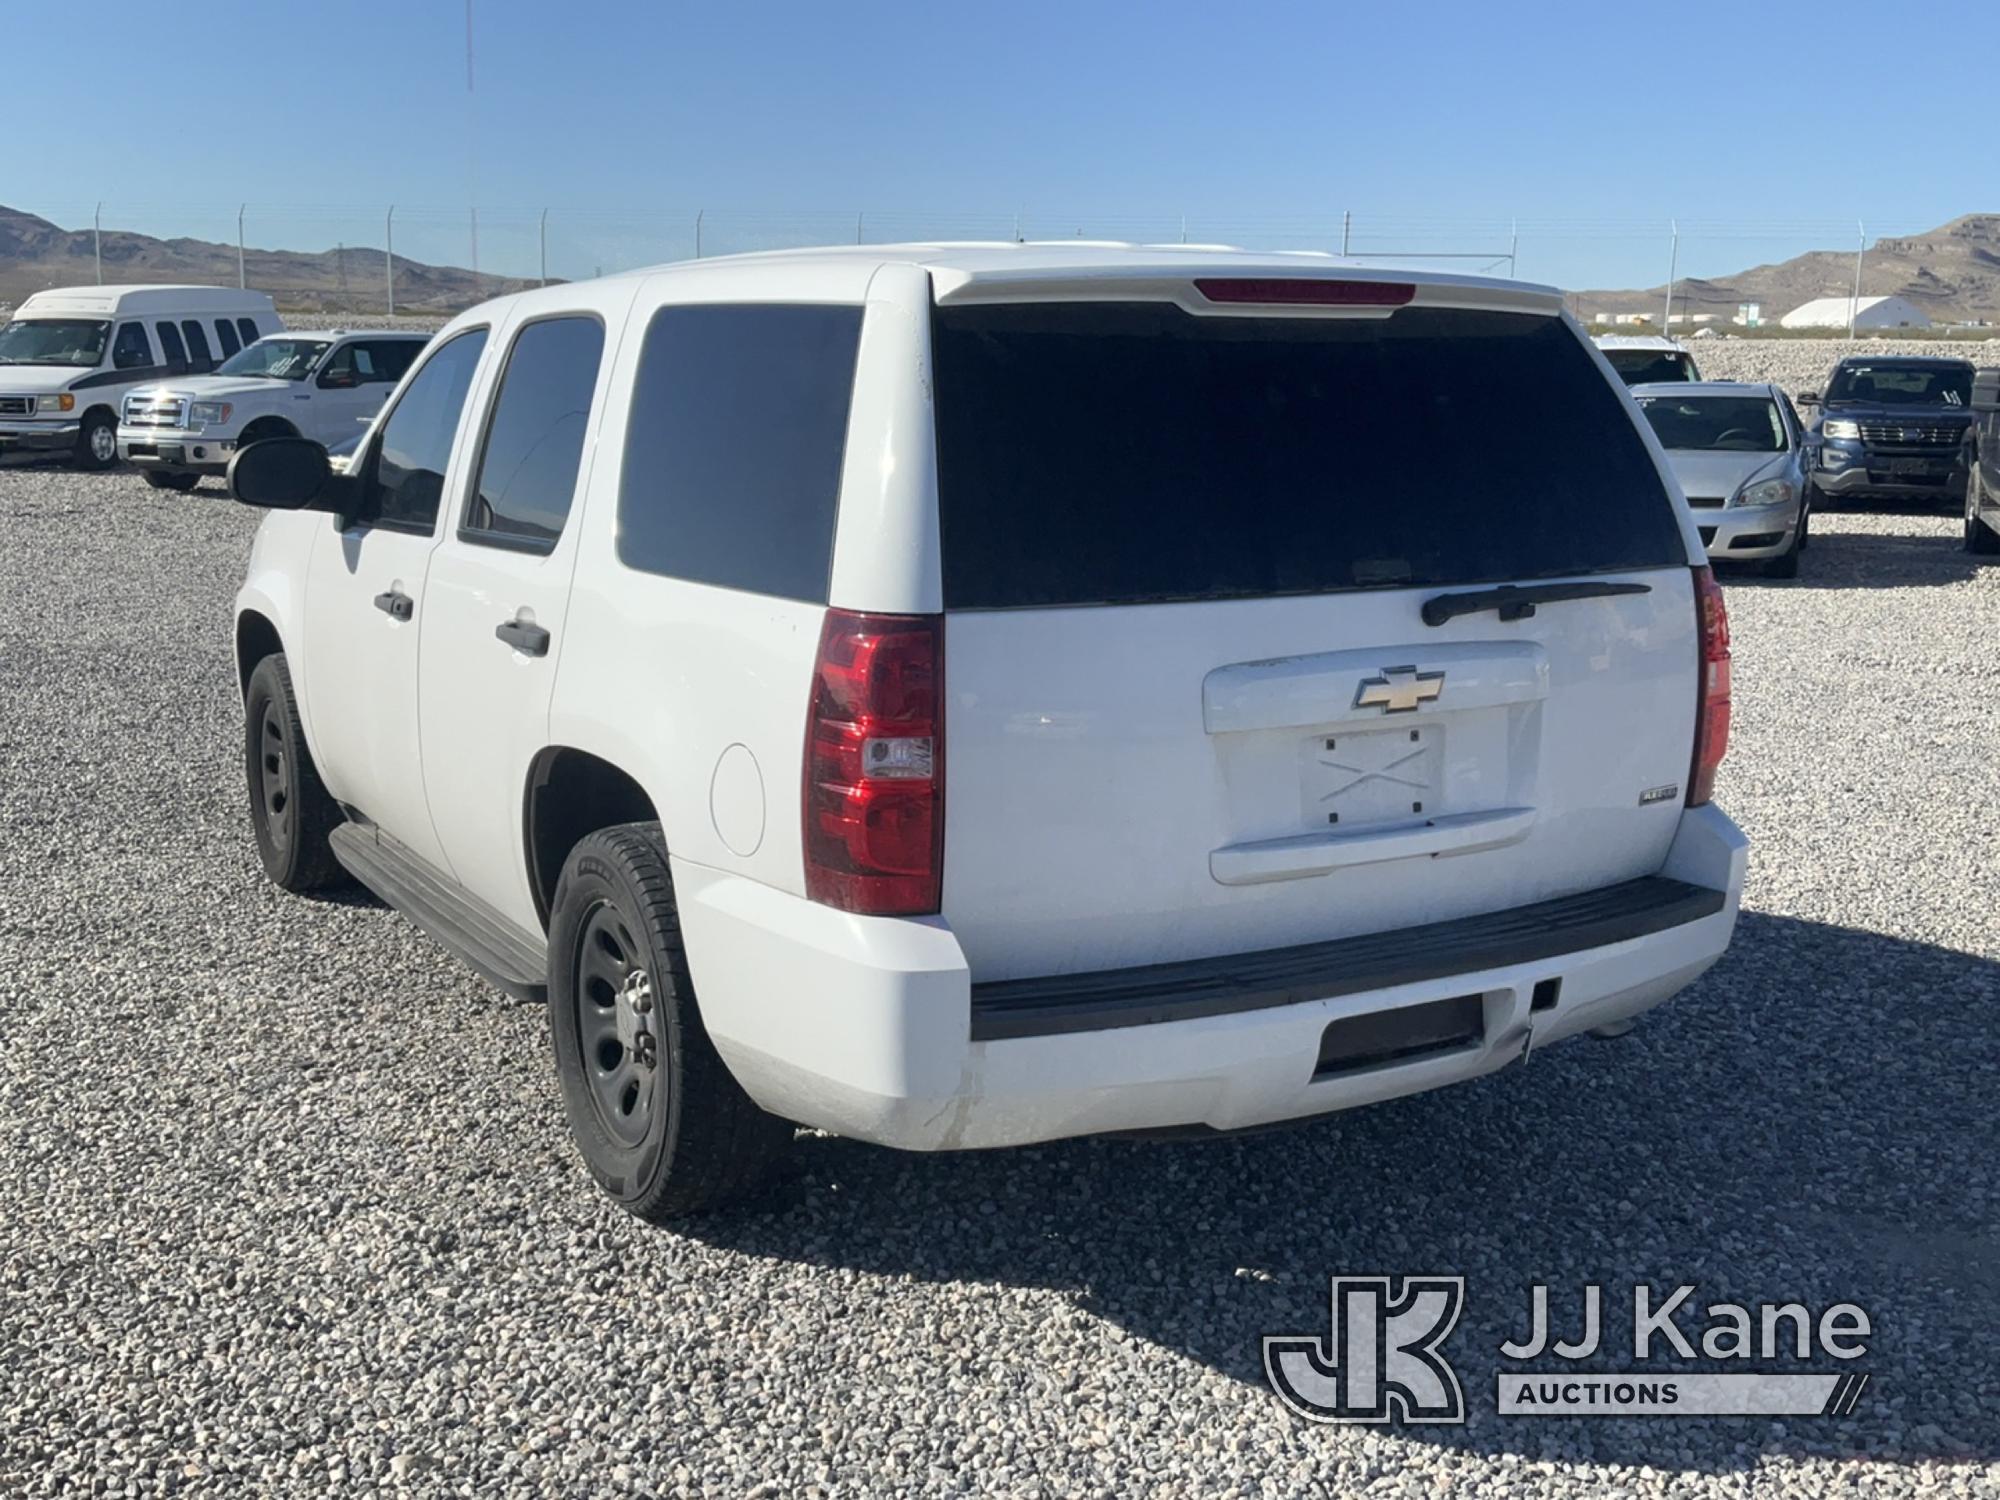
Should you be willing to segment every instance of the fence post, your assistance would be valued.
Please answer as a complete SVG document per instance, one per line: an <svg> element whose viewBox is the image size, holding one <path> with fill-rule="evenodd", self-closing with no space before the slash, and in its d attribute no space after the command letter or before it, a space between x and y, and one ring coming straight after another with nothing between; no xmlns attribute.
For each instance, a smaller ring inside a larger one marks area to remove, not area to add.
<svg viewBox="0 0 2000 1500"><path fill-rule="evenodd" d="M385 220L385 285L387 300L387 315L392 321L395 315L393 255L393 225L394 205L390 204Z"/></svg>
<svg viewBox="0 0 2000 1500"><path fill-rule="evenodd" d="M101 253L101 200L96 206L93 217L93 242L97 284L102 285L103 281Z"/></svg>
<svg viewBox="0 0 2000 1500"><path fill-rule="evenodd" d="M1343 210L1341 253L1343 257L1348 256L1350 248L1351 224L1351 210Z"/></svg>
<svg viewBox="0 0 2000 1500"><path fill-rule="evenodd" d="M237 238L239 289L246 289L244 238L244 218L247 204L240 204L237 219Z"/></svg>
<svg viewBox="0 0 2000 1500"><path fill-rule="evenodd" d="M1510 278L1518 280L1518 218L1512 221L1510 233L1510 249L1509 256Z"/></svg>
<svg viewBox="0 0 2000 1500"><path fill-rule="evenodd" d="M541 212L539 220L539 286L546 287L548 278L546 229L548 214L546 206Z"/></svg>
<svg viewBox="0 0 2000 1500"><path fill-rule="evenodd" d="M1662 333L1663 337L1671 323L1671 315L1677 272L1678 229L1676 221L1670 221L1670 271L1666 291L1665 309L1663 313Z"/></svg>
<svg viewBox="0 0 2000 1500"><path fill-rule="evenodd" d="M702 259L702 232L705 210L698 210L695 225L695 259Z"/></svg>
<svg viewBox="0 0 2000 1500"><path fill-rule="evenodd" d="M857 213L855 240L856 245L861 245L863 241L865 211Z"/></svg>
<svg viewBox="0 0 2000 1500"><path fill-rule="evenodd" d="M1858 305L1861 294L1863 259L1865 252L1865 223L1857 220L1857 253L1853 295L1850 302L1849 340L1856 338L1858 317Z"/></svg>

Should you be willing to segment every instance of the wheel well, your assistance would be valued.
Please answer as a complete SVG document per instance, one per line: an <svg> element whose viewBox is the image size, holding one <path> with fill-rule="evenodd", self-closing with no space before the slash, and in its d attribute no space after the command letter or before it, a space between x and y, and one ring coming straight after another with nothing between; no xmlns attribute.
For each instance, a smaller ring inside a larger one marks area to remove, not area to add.
<svg viewBox="0 0 2000 1500"><path fill-rule="evenodd" d="M652 821L658 816L652 802L636 780L611 763L585 751L567 747L549 747L539 755L530 770L525 805L525 828L530 887L537 910L546 928L556 885L568 854L578 841L598 829L622 823Z"/></svg>
<svg viewBox="0 0 2000 1500"><path fill-rule="evenodd" d="M80 419L80 423L86 423L92 418L102 416L116 425L118 415L116 409L112 407L100 404L87 407Z"/></svg>
<svg viewBox="0 0 2000 1500"><path fill-rule="evenodd" d="M255 419L247 425L239 439L239 443L253 440L253 438L297 436L298 431L294 424L281 417L266 416Z"/></svg>
<svg viewBox="0 0 2000 1500"><path fill-rule="evenodd" d="M282 653L283 647L277 629L267 617L253 611L245 611L237 617L235 639L235 650L240 692L247 695L248 682L258 663L266 657Z"/></svg>

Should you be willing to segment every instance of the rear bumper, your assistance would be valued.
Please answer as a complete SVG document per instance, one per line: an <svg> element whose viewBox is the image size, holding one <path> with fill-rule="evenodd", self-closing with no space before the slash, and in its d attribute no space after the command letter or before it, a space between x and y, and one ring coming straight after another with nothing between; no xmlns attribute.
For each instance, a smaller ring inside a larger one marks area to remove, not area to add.
<svg viewBox="0 0 2000 1500"><path fill-rule="evenodd" d="M736 1078L762 1107L800 1123L908 1150L994 1147L1106 1132L1245 1128L1331 1112L1480 1077L1555 1041L1630 1017L1667 999L1707 970L1728 945L1740 898L1748 841L1717 808L1686 812L1661 879L1639 895L1626 888L1431 928L1214 962L1018 984L973 986L957 942L943 922L856 918L709 868L674 862L675 887L704 1024ZM1476 996L1477 1035L1407 1058L1328 1068L1319 1061L1330 1023Z"/></svg>
<svg viewBox="0 0 2000 1500"><path fill-rule="evenodd" d="M0 452L19 451L66 451L75 447L80 431L80 424L76 422L59 424L36 424L0 425Z"/></svg>

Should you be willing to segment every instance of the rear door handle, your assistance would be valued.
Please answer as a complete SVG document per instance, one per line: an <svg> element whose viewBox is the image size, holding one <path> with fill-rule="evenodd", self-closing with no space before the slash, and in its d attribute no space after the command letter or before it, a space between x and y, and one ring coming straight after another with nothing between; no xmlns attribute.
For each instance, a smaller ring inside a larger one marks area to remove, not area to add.
<svg viewBox="0 0 2000 1500"><path fill-rule="evenodd" d="M398 588L376 594L373 601L375 607L398 621L408 621L413 617L414 600Z"/></svg>
<svg viewBox="0 0 2000 1500"><path fill-rule="evenodd" d="M539 657L546 655L551 638L548 630L538 625L517 619L510 619L495 627L495 636L515 650L529 656Z"/></svg>

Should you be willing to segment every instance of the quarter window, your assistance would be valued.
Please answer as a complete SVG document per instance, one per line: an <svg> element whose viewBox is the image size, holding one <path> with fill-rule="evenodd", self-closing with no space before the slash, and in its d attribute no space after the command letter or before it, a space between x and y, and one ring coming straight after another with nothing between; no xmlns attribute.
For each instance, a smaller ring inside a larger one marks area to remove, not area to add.
<svg viewBox="0 0 2000 1500"><path fill-rule="evenodd" d="M236 321L236 327L240 336L242 344L246 346L256 341L260 335L254 320L248 317L238 317Z"/></svg>
<svg viewBox="0 0 2000 1500"><path fill-rule="evenodd" d="M113 366L120 370L149 367L154 364L152 351L143 323L128 322L118 325L113 350Z"/></svg>
<svg viewBox="0 0 2000 1500"><path fill-rule="evenodd" d="M384 424L364 513L371 522L397 529L425 532L432 530L440 501L447 464L464 406L487 336L487 329L468 330L445 343L417 374Z"/></svg>
<svg viewBox="0 0 2000 1500"><path fill-rule="evenodd" d="M827 599L838 495L862 316L860 306L795 305L680 305L659 310L647 329L635 384L619 496L617 550L622 563L641 571L822 604Z"/></svg>
<svg viewBox="0 0 2000 1500"><path fill-rule="evenodd" d="M464 530L467 539L544 550L555 545L573 500L604 341L604 327L595 317L555 317L527 325L516 338L495 401Z"/></svg>

